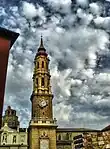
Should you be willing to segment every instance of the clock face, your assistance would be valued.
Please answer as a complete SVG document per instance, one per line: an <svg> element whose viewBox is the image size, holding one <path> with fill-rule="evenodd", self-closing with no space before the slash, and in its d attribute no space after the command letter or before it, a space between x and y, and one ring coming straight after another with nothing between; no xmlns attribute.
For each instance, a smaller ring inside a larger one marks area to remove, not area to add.
<svg viewBox="0 0 110 149"><path fill-rule="evenodd" d="M43 100L39 102L40 107L42 107L42 108L46 106L47 104L47 103L43 98Z"/></svg>
<svg viewBox="0 0 110 149"><path fill-rule="evenodd" d="M49 149L49 140L45 139L41 139L43 140L40 140L40 149Z"/></svg>

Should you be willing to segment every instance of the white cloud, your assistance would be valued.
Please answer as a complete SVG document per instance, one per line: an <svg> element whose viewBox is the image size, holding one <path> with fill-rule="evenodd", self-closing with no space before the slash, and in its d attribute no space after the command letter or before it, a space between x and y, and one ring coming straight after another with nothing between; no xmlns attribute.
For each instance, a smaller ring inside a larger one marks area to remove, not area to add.
<svg viewBox="0 0 110 149"><path fill-rule="evenodd" d="M108 32L110 29L110 17L100 17L100 16L96 18L95 17L94 21L96 25L96 26L101 27L107 30Z"/></svg>
<svg viewBox="0 0 110 149"><path fill-rule="evenodd" d="M90 9L93 14L99 15L101 11L101 6L100 6L96 3L92 3L88 6L90 6Z"/></svg>
<svg viewBox="0 0 110 149"><path fill-rule="evenodd" d="M104 21L104 18L99 16L99 18L98 16L95 20L94 18L94 21L96 24L97 25L103 26L102 25Z"/></svg>
<svg viewBox="0 0 110 149"><path fill-rule="evenodd" d="M26 2L25 0L22 4L23 9L22 7L23 11L23 14L27 17L25 18L31 19L32 19L32 18L37 16L37 9L36 9L34 4Z"/></svg>
<svg viewBox="0 0 110 149"><path fill-rule="evenodd" d="M68 13L72 12L70 10L71 3L71 0L59 0L61 1L57 0L53 1L55 0L45 0L45 2L47 2L49 6L50 6L54 9L60 11L58 12Z"/></svg>
<svg viewBox="0 0 110 149"><path fill-rule="evenodd" d="M88 4L88 0L77 0L77 3L83 7L87 6Z"/></svg>
<svg viewBox="0 0 110 149"><path fill-rule="evenodd" d="M67 106L65 104L61 103L59 104L55 106L54 105L55 117L57 116L57 119L58 123L62 122L62 120L64 124L68 123L70 115L71 107L71 105Z"/></svg>
<svg viewBox="0 0 110 149"><path fill-rule="evenodd" d="M2 7L0 7L0 17L1 15L6 16L8 14L6 13L4 8Z"/></svg>
<svg viewBox="0 0 110 149"><path fill-rule="evenodd" d="M89 25L93 18L93 15L85 12L84 11L83 9L79 8L77 11L77 15L80 19L81 17L82 24L85 25Z"/></svg>

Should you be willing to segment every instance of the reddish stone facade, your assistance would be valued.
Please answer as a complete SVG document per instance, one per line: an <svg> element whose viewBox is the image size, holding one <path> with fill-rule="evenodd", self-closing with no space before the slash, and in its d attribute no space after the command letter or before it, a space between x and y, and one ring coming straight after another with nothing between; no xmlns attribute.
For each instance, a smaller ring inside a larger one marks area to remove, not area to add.
<svg viewBox="0 0 110 149"><path fill-rule="evenodd" d="M1 67L0 76L0 126L1 128L2 113L3 107L4 95L5 87L6 75L7 69L8 57L9 53L10 41L6 39L0 37L0 69Z"/></svg>

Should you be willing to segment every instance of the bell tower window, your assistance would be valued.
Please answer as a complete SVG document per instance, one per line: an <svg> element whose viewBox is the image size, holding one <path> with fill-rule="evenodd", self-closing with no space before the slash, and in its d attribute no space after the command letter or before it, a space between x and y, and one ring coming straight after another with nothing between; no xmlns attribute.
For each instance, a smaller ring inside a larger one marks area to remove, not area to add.
<svg viewBox="0 0 110 149"><path fill-rule="evenodd" d="M46 67L48 70L48 63L46 63Z"/></svg>
<svg viewBox="0 0 110 149"><path fill-rule="evenodd" d="M42 86L44 86L44 78L42 78Z"/></svg>
<svg viewBox="0 0 110 149"><path fill-rule="evenodd" d="M44 68L44 61L42 61L42 68Z"/></svg>
<svg viewBox="0 0 110 149"><path fill-rule="evenodd" d="M36 84L38 87L38 78L36 78Z"/></svg>
<svg viewBox="0 0 110 149"><path fill-rule="evenodd" d="M39 68L39 62L37 62L37 68Z"/></svg>

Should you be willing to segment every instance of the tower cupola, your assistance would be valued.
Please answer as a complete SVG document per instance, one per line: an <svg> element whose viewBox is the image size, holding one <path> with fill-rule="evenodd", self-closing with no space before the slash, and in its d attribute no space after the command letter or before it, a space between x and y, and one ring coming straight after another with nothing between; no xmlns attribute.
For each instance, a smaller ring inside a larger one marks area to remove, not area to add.
<svg viewBox="0 0 110 149"><path fill-rule="evenodd" d="M48 54L46 52L46 48L45 50L43 43L43 39L41 35L40 47L39 45L38 51L36 56L43 55L47 56Z"/></svg>

